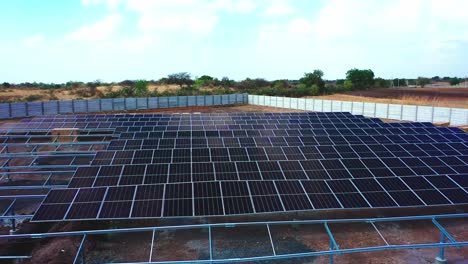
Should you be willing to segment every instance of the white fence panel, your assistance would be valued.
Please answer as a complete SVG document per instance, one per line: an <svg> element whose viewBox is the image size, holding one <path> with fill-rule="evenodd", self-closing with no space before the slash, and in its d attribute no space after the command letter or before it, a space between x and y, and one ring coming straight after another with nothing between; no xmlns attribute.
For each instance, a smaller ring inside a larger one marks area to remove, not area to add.
<svg viewBox="0 0 468 264"><path fill-rule="evenodd" d="M417 121L422 122L432 122L433 116L433 107L429 106L418 106L417 115Z"/></svg>
<svg viewBox="0 0 468 264"><path fill-rule="evenodd" d="M415 121L416 121L417 117L417 106L411 105L403 105L403 111L402 120Z"/></svg>
<svg viewBox="0 0 468 264"><path fill-rule="evenodd" d="M332 110L332 112L343 112L342 109L342 101L332 101L332 106L331 104Z"/></svg>
<svg viewBox="0 0 468 264"><path fill-rule="evenodd" d="M449 123L459 125L468 124L468 110L466 109L462 109L452 108L451 119L450 118L451 122Z"/></svg>
<svg viewBox="0 0 468 264"><path fill-rule="evenodd" d="M375 116L376 104L374 103L365 102L363 108L363 115L371 117L373 117Z"/></svg>
<svg viewBox="0 0 468 264"><path fill-rule="evenodd" d="M389 119L393 119L400 120L402 117L402 111L403 109L402 105L390 104L388 106L388 111L387 118Z"/></svg>
<svg viewBox="0 0 468 264"><path fill-rule="evenodd" d="M267 106L288 108L322 112L349 112L356 115L389 119L439 123L442 122L449 122L454 125L459 125L468 124L468 109L408 105L361 102L342 101L315 99L270 97L268 96L248 95L248 103Z"/></svg>
<svg viewBox="0 0 468 264"><path fill-rule="evenodd" d="M449 122L450 118L451 108L441 107L434 107L434 113L433 122L436 123L440 123Z"/></svg>
<svg viewBox="0 0 468 264"><path fill-rule="evenodd" d="M324 103L322 99L314 99L313 111L319 111L323 112L323 105Z"/></svg>
<svg viewBox="0 0 468 264"><path fill-rule="evenodd" d="M341 105L342 112L351 112L352 108L352 102L347 101L343 101L342 100Z"/></svg>
<svg viewBox="0 0 468 264"><path fill-rule="evenodd" d="M321 111L326 112L331 112L332 110L332 101L330 100L323 100L323 110Z"/></svg>

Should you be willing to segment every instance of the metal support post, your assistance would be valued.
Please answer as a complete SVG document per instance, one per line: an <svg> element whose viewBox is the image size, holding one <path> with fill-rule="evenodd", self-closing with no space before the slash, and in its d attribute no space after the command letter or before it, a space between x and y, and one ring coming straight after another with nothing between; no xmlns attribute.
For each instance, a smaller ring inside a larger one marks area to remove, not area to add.
<svg viewBox="0 0 468 264"><path fill-rule="evenodd" d="M339 247L335 240L333 235L331 231L328 226L328 223L326 222L325 221L324 226L329 236L330 240L330 251L337 250L339 250ZM333 262L333 254L332 252L329 256L329 263L332 264ZM338 255L340 254L339 252Z"/></svg>
<svg viewBox="0 0 468 264"><path fill-rule="evenodd" d="M443 246L441 245L445 243L445 234L442 232L441 231L440 242L441 246L439 248L439 253L437 257L435 258L435 262L436 264L440 264L447 263L447 259L446 261L444 251L445 250Z"/></svg>
<svg viewBox="0 0 468 264"><path fill-rule="evenodd" d="M10 235L15 234L17 232L16 225L16 220L17 219L14 218L10 219L11 227L11 228L9 232ZM14 216L15 214L14 205L16 201L16 199L15 199L8 210L8 214Z"/></svg>
<svg viewBox="0 0 468 264"><path fill-rule="evenodd" d="M210 260L214 259L213 258L212 245L212 239L211 226L208 227L209 243L209 250Z"/></svg>
<svg viewBox="0 0 468 264"><path fill-rule="evenodd" d="M84 234L80 244L78 248L77 253L74 260L73 264L84 264L86 263L85 248L86 234Z"/></svg>

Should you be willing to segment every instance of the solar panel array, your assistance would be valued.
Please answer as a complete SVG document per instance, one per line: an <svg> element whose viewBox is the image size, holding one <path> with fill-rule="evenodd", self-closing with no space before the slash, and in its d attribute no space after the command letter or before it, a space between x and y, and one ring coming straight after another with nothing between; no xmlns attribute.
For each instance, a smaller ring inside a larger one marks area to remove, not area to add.
<svg viewBox="0 0 468 264"><path fill-rule="evenodd" d="M104 151L97 152L89 166L82 166L77 169L67 189L52 189L34 216L32 221L60 221L65 220L216 216L320 210L360 208L393 208L413 206L455 205L468 203L468 134L459 129L436 127L429 123L384 123L380 120L346 113L225 113L221 114L149 114L56 116L28 119L9 129L8 134L15 130L41 130L61 127L111 129L115 137Z"/></svg>

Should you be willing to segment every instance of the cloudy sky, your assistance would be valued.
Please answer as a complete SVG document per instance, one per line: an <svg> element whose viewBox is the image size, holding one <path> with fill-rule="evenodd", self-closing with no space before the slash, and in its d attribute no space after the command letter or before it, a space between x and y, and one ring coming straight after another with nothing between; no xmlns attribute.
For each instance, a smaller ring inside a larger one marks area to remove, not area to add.
<svg viewBox="0 0 468 264"><path fill-rule="evenodd" d="M19 82L29 81L62 82L73 80L89 81L99 79L106 81L118 81L126 79L158 79L170 73L186 71L195 76L206 74L218 77L228 76L237 80L249 77L298 79L304 72L322 68L327 79L343 78L349 68L370 68L379 76L387 78L429 76L468 76L468 0L203 0L16 0L0 2L0 81Z"/></svg>

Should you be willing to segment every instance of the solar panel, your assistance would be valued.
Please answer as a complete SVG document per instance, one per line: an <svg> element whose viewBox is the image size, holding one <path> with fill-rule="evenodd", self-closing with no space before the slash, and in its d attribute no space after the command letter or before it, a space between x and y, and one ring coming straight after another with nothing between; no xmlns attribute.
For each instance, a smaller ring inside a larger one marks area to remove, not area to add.
<svg viewBox="0 0 468 264"><path fill-rule="evenodd" d="M89 160L61 159L66 164L73 162L84 165L78 168L66 189L51 190L32 220L39 221L211 216L358 208L394 208L410 206L433 206L463 204L468 203L468 149L466 133L458 129L436 127L428 123L384 123L379 120L342 113L223 113L219 114L139 114L67 116L34 118L14 126L17 130L28 129L36 131L58 127L106 128L114 137L106 149L97 152L89 166ZM55 161L48 159L38 159L40 163Z"/></svg>

